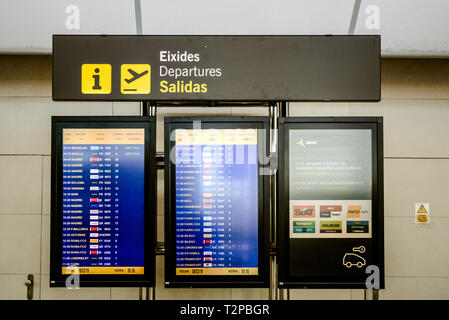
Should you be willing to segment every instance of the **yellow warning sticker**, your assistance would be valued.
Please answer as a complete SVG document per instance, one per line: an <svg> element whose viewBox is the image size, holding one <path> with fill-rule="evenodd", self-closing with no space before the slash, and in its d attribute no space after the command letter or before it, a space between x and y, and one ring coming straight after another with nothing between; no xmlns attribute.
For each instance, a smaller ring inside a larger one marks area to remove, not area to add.
<svg viewBox="0 0 449 320"><path fill-rule="evenodd" d="M83 64L81 68L81 92L84 94L111 94L111 79L112 69L110 64Z"/></svg>
<svg viewBox="0 0 449 320"><path fill-rule="evenodd" d="M424 214L419 214L417 215L416 216L416 223L429 223L429 219L428 215Z"/></svg>
<svg viewBox="0 0 449 320"><path fill-rule="evenodd" d="M418 213L426 213L424 214L428 213L425 208L423 204L421 204L417 212Z"/></svg>
<svg viewBox="0 0 449 320"><path fill-rule="evenodd" d="M415 223L419 224L422 223L428 224L429 223L430 209L430 204L428 203L415 203Z"/></svg>
<svg viewBox="0 0 449 320"><path fill-rule="evenodd" d="M121 94L146 94L150 93L151 89L151 66L148 64L121 64Z"/></svg>

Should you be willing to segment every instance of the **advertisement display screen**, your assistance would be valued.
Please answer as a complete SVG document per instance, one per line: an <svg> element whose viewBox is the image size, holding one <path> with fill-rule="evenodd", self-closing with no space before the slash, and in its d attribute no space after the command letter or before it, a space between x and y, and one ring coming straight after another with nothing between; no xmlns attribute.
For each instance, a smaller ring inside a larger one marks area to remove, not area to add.
<svg viewBox="0 0 449 320"><path fill-rule="evenodd" d="M54 206L53 215L54 228L52 234L57 242L53 241L52 272L57 273L56 280L75 273L79 274L87 284L94 280L101 280L112 285L115 279L130 281L126 277L135 276L131 280L145 279L147 274L148 259L146 252L151 245L148 234L152 233L148 228L147 206L148 182L145 177L147 170L149 124L128 126L110 124L105 126L89 123L73 125L73 122L59 125L57 129L57 136L61 143L54 147L59 149L55 155L58 168L63 169L55 172L56 178L55 184L58 204Z"/></svg>
<svg viewBox="0 0 449 320"><path fill-rule="evenodd" d="M320 118L313 120L306 118L287 118L280 120L280 188L279 192L280 202L279 222L280 230L280 270L279 283L282 287L356 288L365 286L367 266L378 266L381 275L383 271L383 241L382 152L382 118ZM379 276L379 283L384 279Z"/></svg>
<svg viewBox="0 0 449 320"><path fill-rule="evenodd" d="M302 129L290 129L289 134L289 145L290 173L289 180L290 193L289 197L290 213L290 238L371 238L372 188L372 176L371 129L312 130Z"/></svg>
<svg viewBox="0 0 449 320"><path fill-rule="evenodd" d="M170 212L171 221L169 247L173 252L168 264L175 277L184 278L188 282L204 281L204 278L216 277L225 283L248 277L259 278L263 276L264 262L260 255L262 249L261 238L264 232L261 226L263 219L260 214L260 194L264 188L260 183L258 156L261 131L256 128L211 128L198 129L176 128L170 132L174 142L172 151L174 192L173 197L174 205Z"/></svg>

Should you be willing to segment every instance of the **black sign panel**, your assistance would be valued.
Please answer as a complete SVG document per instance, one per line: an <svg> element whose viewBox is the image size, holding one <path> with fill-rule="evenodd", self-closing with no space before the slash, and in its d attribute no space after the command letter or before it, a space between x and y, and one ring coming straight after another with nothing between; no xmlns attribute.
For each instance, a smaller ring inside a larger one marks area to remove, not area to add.
<svg viewBox="0 0 449 320"><path fill-rule="evenodd" d="M380 101L380 36L366 36L74 36L54 35L53 40L53 100L132 101L152 100L157 101L257 101Z"/></svg>
<svg viewBox="0 0 449 320"><path fill-rule="evenodd" d="M372 275L368 283L383 285L384 280L383 235L383 182L382 118L280 118L279 123L280 132L279 193L279 242L280 250L279 273L279 287L296 288L365 288L367 278Z"/></svg>

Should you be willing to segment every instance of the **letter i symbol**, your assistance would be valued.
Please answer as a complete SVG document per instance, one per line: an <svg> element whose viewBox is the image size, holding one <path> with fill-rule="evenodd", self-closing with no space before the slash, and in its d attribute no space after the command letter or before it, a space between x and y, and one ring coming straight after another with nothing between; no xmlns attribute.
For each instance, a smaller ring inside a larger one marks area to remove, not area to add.
<svg viewBox="0 0 449 320"><path fill-rule="evenodd" d="M100 90L103 88L100 85L100 75L98 73L100 72L99 68L97 68L93 71L96 73L97 73L97 74L93 74L92 76L94 79L94 86L91 88L95 90Z"/></svg>
<svg viewBox="0 0 449 320"><path fill-rule="evenodd" d="M111 90L112 68L110 64L83 64L81 67L81 90L82 94L110 94Z"/></svg>

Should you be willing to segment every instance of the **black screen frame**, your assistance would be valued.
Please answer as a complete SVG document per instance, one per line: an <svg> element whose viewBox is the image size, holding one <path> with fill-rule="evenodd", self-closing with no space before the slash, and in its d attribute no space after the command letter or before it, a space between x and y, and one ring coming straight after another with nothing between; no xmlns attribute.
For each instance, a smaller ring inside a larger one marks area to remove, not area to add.
<svg viewBox="0 0 449 320"><path fill-rule="evenodd" d="M372 129L372 253L372 264L379 266L380 284L380 289L385 289L384 244L384 200L383 177L383 117L287 117L278 119L279 129L279 166L277 183L278 195L278 208L277 223L279 232L277 241L279 246L278 259L279 274L278 283L280 288L310 288L333 289L359 289L366 288L365 282L369 274L356 278L343 275L338 277L334 276L295 276L291 275L289 267L290 263L289 240L289 144L288 136L291 129ZM341 239L311 239L296 239L308 241L321 241L320 245L326 246Z"/></svg>
<svg viewBox="0 0 449 320"><path fill-rule="evenodd" d="M130 116L53 116L52 120L51 193L51 228L50 261L50 287L64 287L67 276L61 273L62 265L62 189L62 131L66 128L141 128L145 129L144 161L145 165L144 195L144 275L90 275L80 274L80 287L150 287L155 285L155 259L156 237L156 190L155 125L155 119L150 117Z"/></svg>
<svg viewBox="0 0 449 320"><path fill-rule="evenodd" d="M170 141L170 136L173 130L180 129L193 129L193 121L201 121L201 129L229 129L246 128L265 129L266 136L263 141L267 142L269 133L268 118L264 117L165 117L164 121L165 141L164 149L165 157L165 246L166 250L165 257L165 288L186 288L190 287L201 288L267 288L269 284L269 229L270 225L269 212L269 176L258 174L259 195L258 200L259 205L258 242L259 250L258 254L259 268L259 275L237 276L223 275L219 276L182 276L176 275L175 236L175 217L176 213L175 206L175 164L170 162L170 151L175 145L175 141ZM269 143L260 143L262 137L258 134L258 146L262 145L263 152L268 155ZM262 166L258 160L259 173ZM258 152L260 156L260 147Z"/></svg>

